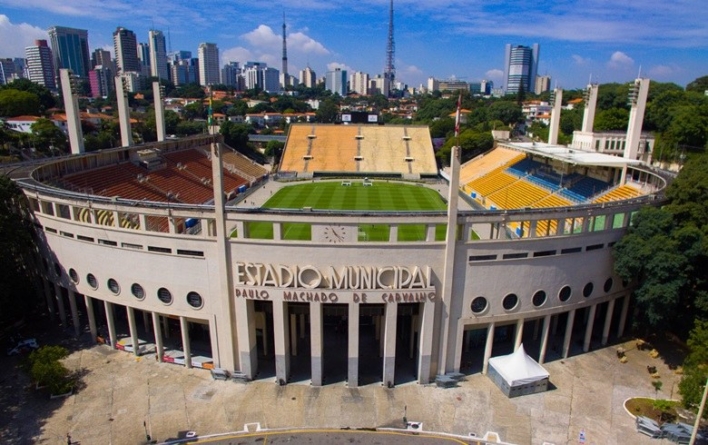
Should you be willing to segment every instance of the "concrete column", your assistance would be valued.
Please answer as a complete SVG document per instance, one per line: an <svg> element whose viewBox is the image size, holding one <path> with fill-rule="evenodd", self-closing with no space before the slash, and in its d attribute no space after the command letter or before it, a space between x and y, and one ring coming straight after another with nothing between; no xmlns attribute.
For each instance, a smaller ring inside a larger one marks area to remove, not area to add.
<svg viewBox="0 0 708 445"><path fill-rule="evenodd" d="M548 341L551 321L551 315L546 315L543 320L542 337L541 341L541 345L539 357L539 364L543 364L545 361L545 357L547 349L547 345Z"/></svg>
<svg viewBox="0 0 708 445"><path fill-rule="evenodd" d="M590 345L592 334L595 318L597 308L597 304L595 304L591 306L590 305L588 318L584 340L583 349L584 352L588 352L590 348Z"/></svg>
<svg viewBox="0 0 708 445"><path fill-rule="evenodd" d="M66 69L60 69L60 80L63 93L65 112L67 123L70 145L72 154L80 154L84 153L84 143L80 120L77 95L72 91L71 82L70 70Z"/></svg>
<svg viewBox="0 0 708 445"><path fill-rule="evenodd" d="M59 310L60 320L63 327L67 327L67 319L61 287L56 283L54 283L55 294L57 301Z"/></svg>
<svg viewBox="0 0 708 445"><path fill-rule="evenodd" d="M185 363L186 368L192 368L191 351L191 347L189 335L188 324L186 317L180 315L180 326Z"/></svg>
<svg viewBox="0 0 708 445"><path fill-rule="evenodd" d="M290 330L291 352L292 357L297 356L297 344L298 340L297 329L297 314L290 314Z"/></svg>
<svg viewBox="0 0 708 445"><path fill-rule="evenodd" d="M131 307L126 307L130 332L132 345L133 345L133 350L134 355L139 356L140 354L139 350L140 348L135 317L135 310Z"/></svg>
<svg viewBox="0 0 708 445"><path fill-rule="evenodd" d="M620 320L617 335L619 339L623 336L627 318L630 300L630 294L629 292L622 298L624 298L620 316Z"/></svg>
<svg viewBox="0 0 708 445"><path fill-rule="evenodd" d="M347 382L349 387L352 388L358 387L359 353L359 333L360 307L359 303L348 303L348 377Z"/></svg>
<svg viewBox="0 0 708 445"><path fill-rule="evenodd" d="M115 80L117 104L119 113L119 121L122 146L128 146L133 145L132 132L130 121L127 93L124 86L122 77L116 77Z"/></svg>
<svg viewBox="0 0 708 445"><path fill-rule="evenodd" d="M423 304L419 335L419 343L418 374L418 382L422 384L429 384L430 378L432 363L432 354L434 330L435 303L431 301L427 301Z"/></svg>
<svg viewBox="0 0 708 445"><path fill-rule="evenodd" d="M601 343L603 347L607 344L609 337L609 333L611 325L614 308L615 299L608 301L608 303L603 330Z"/></svg>
<svg viewBox="0 0 708 445"><path fill-rule="evenodd" d="M222 368L225 366L228 366L229 362L233 360L233 358L222 358L222 350L219 346L217 326L217 319L216 315L212 315L212 316L209 320L210 342L211 346L213 363L215 367ZM223 352L226 353L227 349L223 349ZM224 363L224 366L221 365Z"/></svg>
<svg viewBox="0 0 708 445"><path fill-rule="evenodd" d="M79 319L75 293L72 289L68 289L68 297L72 319L75 335L78 337L80 333L81 324Z"/></svg>
<svg viewBox="0 0 708 445"><path fill-rule="evenodd" d="M384 338L383 365L383 382L384 386L393 386L395 382L395 370L396 348L397 320L397 304L392 303L386 305L385 316Z"/></svg>
<svg viewBox="0 0 708 445"><path fill-rule="evenodd" d="M94 310L93 302L93 298L89 297L88 295L84 295L84 298L88 317L89 325L89 329L91 334L92 340L95 342L98 334Z"/></svg>
<svg viewBox="0 0 708 445"><path fill-rule="evenodd" d="M234 302L236 318L236 328L239 357L240 371L250 379L254 378L257 372L257 364L256 325L256 320L253 301L242 298L236 298Z"/></svg>
<svg viewBox="0 0 708 445"><path fill-rule="evenodd" d="M516 351L521 345L523 337L524 320L523 318L518 320L517 321L515 333L515 342L514 351Z"/></svg>
<svg viewBox="0 0 708 445"><path fill-rule="evenodd" d="M106 315L110 345L114 349L116 348L117 340L116 332L115 327L114 313L113 304L107 301L104 301L104 306Z"/></svg>
<svg viewBox="0 0 708 445"><path fill-rule="evenodd" d="M156 349L157 359L159 362L163 362L164 352L163 340L162 336L160 320L160 316L157 312L152 312L152 321L154 337Z"/></svg>
<svg viewBox="0 0 708 445"><path fill-rule="evenodd" d="M482 375L483 374L487 375L489 360L491 357L493 345L495 327L495 323L491 322L487 329L487 335L484 354Z"/></svg>
<svg viewBox="0 0 708 445"><path fill-rule="evenodd" d="M48 311L50 318L53 322L56 316L55 311L54 301L53 297L51 293L50 283L48 279L43 279L44 288Z"/></svg>
<svg viewBox="0 0 708 445"><path fill-rule="evenodd" d="M568 317L566 325L566 330L564 338L563 347L563 358L567 358L569 354L572 332L576 310L572 309L568 314Z"/></svg>
<svg viewBox="0 0 708 445"><path fill-rule="evenodd" d="M323 336L322 303L318 302L310 302L310 331L311 353L311 382L312 386L323 386Z"/></svg>
<svg viewBox="0 0 708 445"><path fill-rule="evenodd" d="M155 112L156 126L157 138L158 142L164 141L166 134L165 126L164 107L159 81L155 81L152 83L153 91Z"/></svg>
<svg viewBox="0 0 708 445"><path fill-rule="evenodd" d="M289 349L290 343L289 339L290 329L288 323L289 320L287 302L283 301L273 301L274 346L275 352L275 356L276 378L278 382L287 383L290 370L290 353Z"/></svg>

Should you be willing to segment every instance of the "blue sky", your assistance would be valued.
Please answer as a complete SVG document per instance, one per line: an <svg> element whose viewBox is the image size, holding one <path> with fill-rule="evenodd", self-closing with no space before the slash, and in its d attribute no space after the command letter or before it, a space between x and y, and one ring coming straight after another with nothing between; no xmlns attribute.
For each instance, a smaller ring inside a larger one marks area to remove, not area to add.
<svg viewBox="0 0 708 445"><path fill-rule="evenodd" d="M568 89L583 87L591 77L596 82L626 82L641 74L654 80L682 85L708 73L708 16L705 0L552 0L542 2L519 0L394 0L396 59L397 78L412 86L418 86L431 76L442 79L455 78L471 81L491 79L500 87L503 77L505 44L541 44L539 73L552 76L552 85ZM285 13L288 32L289 73L295 74L309 64L319 77L334 67L377 74L383 71L386 54L389 0L287 0L260 2L233 0L0 0L0 57L24 57L24 48L38 38L47 38L46 28L56 25L88 29L91 50L100 47L112 50L112 33L118 25L133 30L141 42L147 42L148 29L169 30L171 50L191 50L195 58L199 42L215 42L219 47L222 64L227 61L264 61L280 70L282 19Z"/></svg>

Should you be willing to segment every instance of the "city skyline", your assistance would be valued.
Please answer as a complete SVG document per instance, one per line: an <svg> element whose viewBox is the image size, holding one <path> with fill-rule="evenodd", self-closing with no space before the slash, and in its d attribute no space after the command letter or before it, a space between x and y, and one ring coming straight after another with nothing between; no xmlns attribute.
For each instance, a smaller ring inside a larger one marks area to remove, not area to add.
<svg viewBox="0 0 708 445"><path fill-rule="evenodd" d="M653 0L620 8L604 0L546 4L542 8L509 1L501 5L449 0L433 4L412 0L394 2L397 79L413 87L425 84L427 77L442 79L455 78L471 82L487 79L501 87L504 75L504 49L506 44L529 46L537 42L543 49L537 74L551 76L553 87L582 88L591 77L594 82L627 82L641 74L654 80L682 85L706 74L705 62L708 58L708 25L696 12L702 5L696 0L685 0L669 5ZM244 6L215 2L207 9L199 3L157 1L148 5L127 0L84 2L71 6L54 0L0 0L0 57L24 57L24 49L38 39L47 39L47 29L52 25L88 29L90 51L101 47L113 51L113 31L120 26L134 31L139 42L148 42L148 30L161 30L166 37L168 51L188 50L196 54L199 43L212 42L218 45L220 63L258 61L280 69L282 57L282 10L286 16L289 73L297 73L308 65L321 76L337 67L352 72L362 71L374 76L384 72L389 18L389 0L364 0L354 5L337 0L298 2L286 0L278 4Z"/></svg>

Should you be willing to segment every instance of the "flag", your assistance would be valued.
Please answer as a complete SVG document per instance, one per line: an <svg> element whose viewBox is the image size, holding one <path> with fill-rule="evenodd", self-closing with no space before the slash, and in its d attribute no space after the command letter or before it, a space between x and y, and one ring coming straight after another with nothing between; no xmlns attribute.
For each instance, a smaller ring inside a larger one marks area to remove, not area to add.
<svg viewBox="0 0 708 445"><path fill-rule="evenodd" d="M461 92L460 92L458 97L456 113L455 126L455 138L459 137L460 123L461 102Z"/></svg>

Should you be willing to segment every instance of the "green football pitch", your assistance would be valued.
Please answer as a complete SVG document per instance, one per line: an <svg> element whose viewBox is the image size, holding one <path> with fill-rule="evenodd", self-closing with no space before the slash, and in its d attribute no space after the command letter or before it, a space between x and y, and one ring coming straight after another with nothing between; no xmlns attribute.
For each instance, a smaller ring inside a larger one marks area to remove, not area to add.
<svg viewBox="0 0 708 445"><path fill-rule="evenodd" d="M371 186L366 186L359 180L343 181L313 182L283 187L264 204L262 208L279 209L296 209L311 208L315 210L391 211L445 211L447 207L445 202L437 191L423 186L391 182L373 181ZM360 224L358 232L360 241L389 241L390 232L388 224ZM281 228L283 240L311 240L311 225L306 223L284 223ZM422 224L410 224L398 225L398 241L424 241L426 237L426 226ZM253 222L248 225L249 238L273 239L273 230L272 223ZM445 224L436 225L436 240L444 240L445 232Z"/></svg>

